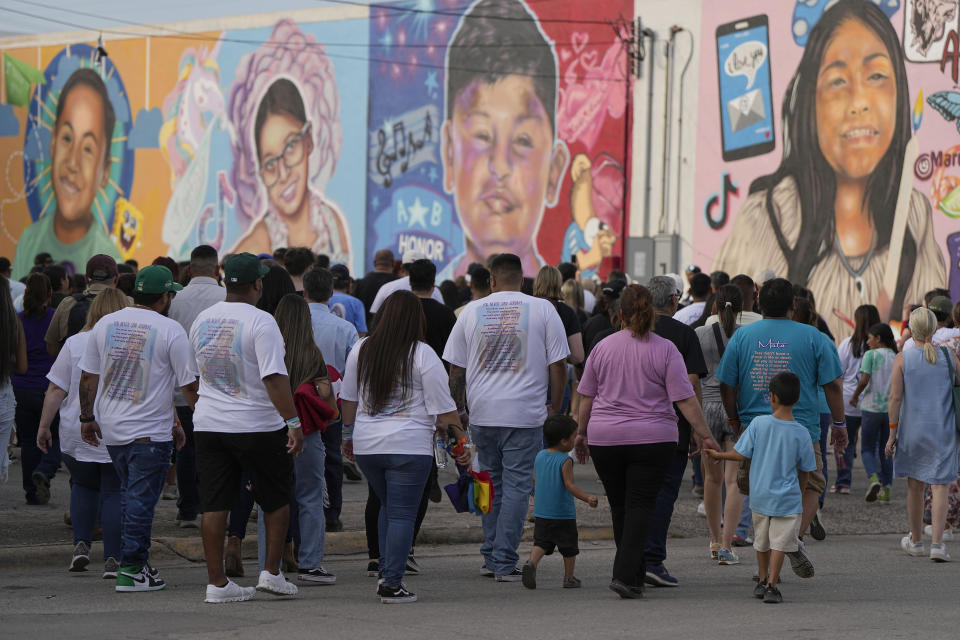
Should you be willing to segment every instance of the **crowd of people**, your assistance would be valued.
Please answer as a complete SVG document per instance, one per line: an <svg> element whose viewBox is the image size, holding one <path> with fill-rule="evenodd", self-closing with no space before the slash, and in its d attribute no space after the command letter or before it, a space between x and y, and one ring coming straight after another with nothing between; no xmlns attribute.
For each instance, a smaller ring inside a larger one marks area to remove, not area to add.
<svg viewBox="0 0 960 640"><path fill-rule="evenodd" d="M538 565L556 549L563 558L563 589L582 586L574 571L578 544L575 498L595 508L600 500L576 484L572 465L591 459L610 508L616 547L609 588L623 599L642 599L646 586L675 587L680 581L666 569L668 530L689 461L709 533L709 559L722 566L740 563L736 548L752 544L757 553L756 598L780 603L779 578L784 560L803 579L816 573L803 538L827 536L820 511L828 494L850 494L855 457L862 457L869 503L891 504L894 478L907 478L905 554L950 561L945 542L960 525L957 371L960 367L960 309L942 289L905 308L902 323L883 322L876 307L865 303L854 313L851 336L836 344L811 292L768 271L752 276L687 268L685 275L659 275L642 284L614 269L602 284L566 262L525 275L520 257L502 253L470 266L466 276L437 284L437 266L418 252L377 251L371 272L354 281L347 267L303 247L225 256L203 244L182 264L161 256L145 267L97 254L81 273L43 253L22 283L10 279L10 260L0 260L0 443L18 443L26 504L48 503L52 478L64 464L70 475L69 523L75 540L69 571L87 571L95 528L102 530L103 574L119 592L154 591L166 584L148 555L156 505L162 497L176 497L178 526L200 529L208 574L205 602L244 602L259 592L292 597L300 585L336 583L336 576L323 566L325 533L341 529L343 478L366 479L369 489L365 513L369 575L377 577L381 603L414 602L404 577L419 572L414 545L430 501L440 502L438 471L446 449L460 474L487 473L494 497L482 512L481 575L536 589ZM231 579L245 575L239 547L255 503L258 507L258 583L242 587ZM534 521L533 549L524 563L518 555L524 522ZM832 449L836 474L829 484L827 452ZM0 473L5 478L9 461L4 449Z"/></svg>

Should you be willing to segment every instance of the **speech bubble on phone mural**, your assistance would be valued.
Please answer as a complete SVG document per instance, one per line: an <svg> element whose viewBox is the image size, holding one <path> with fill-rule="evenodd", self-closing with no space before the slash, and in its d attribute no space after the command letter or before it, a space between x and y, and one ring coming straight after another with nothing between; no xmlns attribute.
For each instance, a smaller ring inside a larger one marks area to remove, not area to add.
<svg viewBox="0 0 960 640"><path fill-rule="evenodd" d="M748 79L747 89L752 88L758 70L767 59L767 47L762 41L749 41L738 45L730 54L723 65L727 75L732 77L742 75Z"/></svg>

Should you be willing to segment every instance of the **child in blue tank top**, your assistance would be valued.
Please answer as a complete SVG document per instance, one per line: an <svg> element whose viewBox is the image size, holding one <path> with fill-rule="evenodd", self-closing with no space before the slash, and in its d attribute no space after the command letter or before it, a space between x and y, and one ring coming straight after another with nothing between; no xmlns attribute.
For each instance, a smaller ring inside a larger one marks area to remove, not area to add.
<svg viewBox="0 0 960 640"><path fill-rule="evenodd" d="M573 461L568 454L573 448L577 424L569 416L555 415L547 418L543 426L543 435L547 448L538 453L535 463L534 514L535 518L534 543L529 560L522 569L522 582L526 588L536 589L536 569L541 559L558 548L564 560L564 588L576 588L582 585L574 575L575 559L579 552L574 497L586 502L595 509L598 504L598 497L587 494L574 483Z"/></svg>

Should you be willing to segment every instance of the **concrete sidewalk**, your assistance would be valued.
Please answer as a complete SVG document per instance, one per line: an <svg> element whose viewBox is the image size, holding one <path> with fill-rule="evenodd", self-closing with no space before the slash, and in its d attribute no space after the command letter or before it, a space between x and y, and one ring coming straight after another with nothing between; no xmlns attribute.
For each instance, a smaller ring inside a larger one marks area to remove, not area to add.
<svg viewBox="0 0 960 640"><path fill-rule="evenodd" d="M30 507L24 502L19 461L15 460L10 469L10 481L0 485L0 568L68 564L73 546L72 529L64 524L64 513L69 507L68 473L64 467L52 482L50 504ZM828 494L823 514L824 523L830 535L876 534L906 531L905 483L896 482L892 502L887 505L864 503L862 496L866 488L865 475L857 459L852 494L845 496ZM445 496L440 504L431 503L418 540L419 546L481 542L482 538L480 518L469 514L457 514ZM158 559L180 557L193 561L202 561L202 547L198 530L177 528L175 500L161 500L157 508L152 552ZM348 482L344 485L343 532L326 534L326 553L331 555L361 553L367 549L363 514L367 495L366 482ZM577 500L578 522L583 540L608 539L612 537L609 508L592 464L574 466L577 483L585 491L601 496L599 508L594 509ZM705 518L697 515L699 499L691 494L691 471L690 466L676 506L670 532L671 537L706 539L709 534ZM256 522L250 522L243 548L245 557L256 557ZM452 465L439 473L441 487L456 480ZM95 542L91 559L100 559L100 544ZM527 537L532 533L532 525L528 525Z"/></svg>

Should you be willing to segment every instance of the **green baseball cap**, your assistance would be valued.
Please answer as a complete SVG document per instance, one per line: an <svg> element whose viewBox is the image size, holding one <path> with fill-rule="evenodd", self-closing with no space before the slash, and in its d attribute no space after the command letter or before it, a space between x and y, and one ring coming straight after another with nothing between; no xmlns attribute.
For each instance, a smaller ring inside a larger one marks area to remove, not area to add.
<svg viewBox="0 0 960 640"><path fill-rule="evenodd" d="M928 308L938 314L948 317L951 315L953 307L951 299L945 296L937 296L932 299L928 305Z"/></svg>
<svg viewBox="0 0 960 640"><path fill-rule="evenodd" d="M151 265L138 270L134 288L135 293L154 294L158 294L166 292L175 292L183 289L182 285L175 282L171 271L167 267L160 265Z"/></svg>
<svg viewBox="0 0 960 640"><path fill-rule="evenodd" d="M244 284L253 282L263 277L269 272L269 268L262 264L258 257L248 252L231 255L226 261L224 267L225 281L229 284Z"/></svg>

